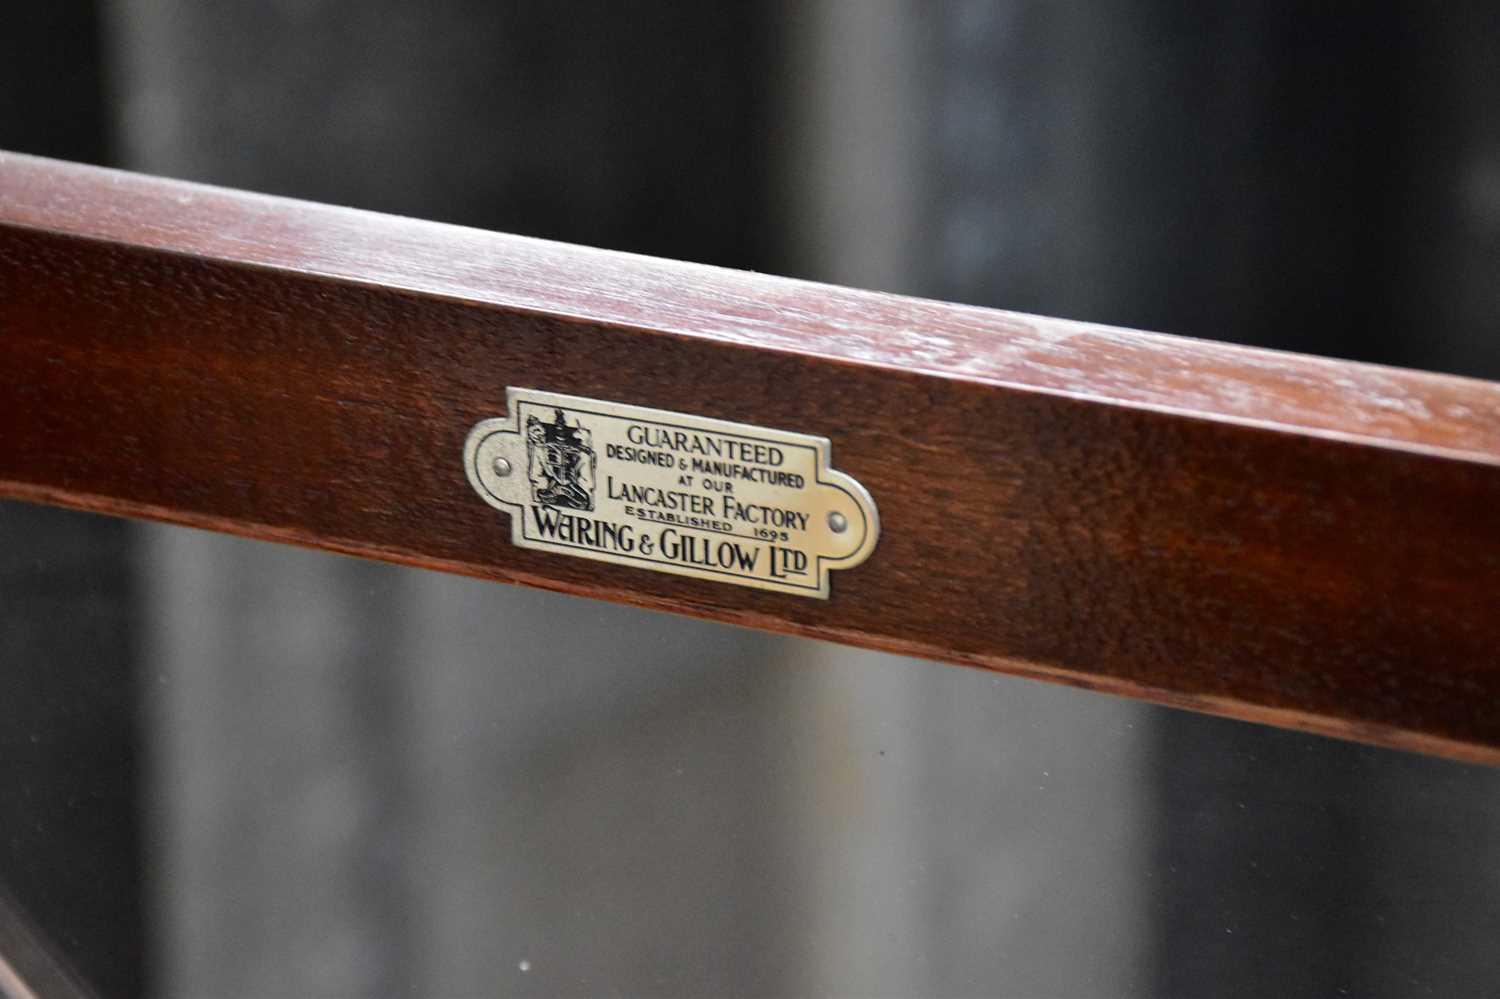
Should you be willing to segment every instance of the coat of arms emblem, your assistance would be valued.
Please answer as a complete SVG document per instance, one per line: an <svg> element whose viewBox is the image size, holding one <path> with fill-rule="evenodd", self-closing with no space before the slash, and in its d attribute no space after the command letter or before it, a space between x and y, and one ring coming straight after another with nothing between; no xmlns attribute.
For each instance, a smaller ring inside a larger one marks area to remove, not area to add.
<svg viewBox="0 0 1500 999"><path fill-rule="evenodd" d="M539 505L587 511L593 511L596 456L591 444L592 434L578 422L569 423L562 408L556 408L553 421L548 422L529 415L526 422L528 474L532 487L533 501Z"/></svg>

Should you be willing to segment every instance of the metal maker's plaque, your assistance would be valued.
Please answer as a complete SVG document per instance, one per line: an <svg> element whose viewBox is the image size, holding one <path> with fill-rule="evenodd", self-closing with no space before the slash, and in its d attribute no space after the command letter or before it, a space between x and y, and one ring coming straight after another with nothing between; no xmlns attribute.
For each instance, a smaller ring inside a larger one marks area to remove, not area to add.
<svg viewBox="0 0 1500 999"><path fill-rule="evenodd" d="M672 412L512 387L507 390L508 416L480 421L468 435L463 459L469 482L486 502L509 514L514 545L659 571L827 599L830 570L854 567L871 555L879 536L878 515L872 498L856 480L830 467L830 443L826 438Z"/></svg>

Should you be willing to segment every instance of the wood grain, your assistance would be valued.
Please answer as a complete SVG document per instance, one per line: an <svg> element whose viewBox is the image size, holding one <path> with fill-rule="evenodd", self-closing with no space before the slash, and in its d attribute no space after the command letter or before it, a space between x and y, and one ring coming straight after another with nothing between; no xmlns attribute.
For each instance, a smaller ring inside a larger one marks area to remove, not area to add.
<svg viewBox="0 0 1500 999"><path fill-rule="evenodd" d="M1232 716L1489 763L1500 763L1500 385L937 303L575 247L0 154L0 495L240 533L1017 673ZM872 491L883 521L881 546L863 567L836 574L828 603L513 548L505 519L469 490L459 456L469 426L503 412L505 386L520 385L823 435L833 440L834 463Z"/></svg>

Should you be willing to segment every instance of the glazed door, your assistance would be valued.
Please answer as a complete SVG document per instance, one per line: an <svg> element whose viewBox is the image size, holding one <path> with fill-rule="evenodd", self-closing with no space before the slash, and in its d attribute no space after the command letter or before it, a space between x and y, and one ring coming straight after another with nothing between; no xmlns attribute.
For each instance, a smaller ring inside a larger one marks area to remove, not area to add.
<svg viewBox="0 0 1500 999"><path fill-rule="evenodd" d="M333 5L269 12L121 4L85 28L109 80L58 80L41 30L6 63L78 103L7 145L143 174L0 154L0 987L20 995L701 994L976 995L1487 995L1497 977L1496 780L1497 387L1495 363L1484 154L1488 27L1473 13L1348 24L1268 10L1206 24L1191 12L875 4L653 17L600 11L565 28L544 11ZM1439 375L1139 333L977 306L994 305L1451 372ZM148 173L473 225L468 229L148 177Z"/></svg>

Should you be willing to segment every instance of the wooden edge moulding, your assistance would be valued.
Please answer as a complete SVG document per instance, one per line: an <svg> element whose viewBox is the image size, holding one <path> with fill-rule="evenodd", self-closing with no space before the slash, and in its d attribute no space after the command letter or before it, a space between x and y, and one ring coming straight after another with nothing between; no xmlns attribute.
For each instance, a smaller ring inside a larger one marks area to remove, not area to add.
<svg viewBox="0 0 1500 999"><path fill-rule="evenodd" d="M1492 764L1500 757L1500 384L887 295L510 236L0 153L0 496L223 531L1051 680L1201 711Z"/></svg>

